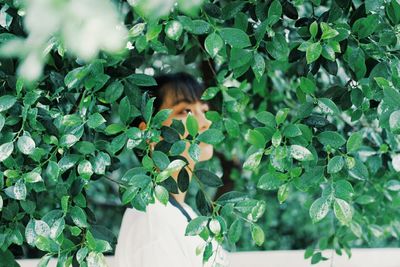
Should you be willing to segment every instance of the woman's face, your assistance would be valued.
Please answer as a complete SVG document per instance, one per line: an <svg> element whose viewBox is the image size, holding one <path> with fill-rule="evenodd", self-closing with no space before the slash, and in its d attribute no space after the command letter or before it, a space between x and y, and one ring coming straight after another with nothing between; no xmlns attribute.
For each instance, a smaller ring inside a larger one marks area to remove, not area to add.
<svg viewBox="0 0 400 267"><path fill-rule="evenodd" d="M203 102L198 101L190 103L188 100L182 99L178 99L171 93L167 93L164 97L163 102L159 109L173 109L170 115L166 121L164 121L163 125L167 126L171 125L173 119L180 120L186 126L186 121L189 111L197 120L199 128L199 133L206 131L210 127L211 123L205 116L205 112L209 110L208 104ZM199 143L200 150L199 161L203 161L208 160L212 157L213 153L213 146L202 142ZM182 155L189 161L190 165L194 165L193 162L188 153L189 143L186 143L186 148ZM189 134L186 128L185 130L184 138Z"/></svg>

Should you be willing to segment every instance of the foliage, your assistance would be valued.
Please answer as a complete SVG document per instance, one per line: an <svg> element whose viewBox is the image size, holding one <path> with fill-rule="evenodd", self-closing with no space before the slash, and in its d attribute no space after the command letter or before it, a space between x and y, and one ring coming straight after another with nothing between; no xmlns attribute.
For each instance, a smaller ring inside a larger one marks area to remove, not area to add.
<svg viewBox="0 0 400 267"><path fill-rule="evenodd" d="M132 1L115 1L116 14L105 0L97 7L103 12L93 13L91 1L31 1L30 5L22 1L3 1L0 13L1 34L0 99L0 208L1 212L0 241L2 264L13 266L15 248L27 244L45 253L40 266L45 266L51 255L58 256L59 266L78 263L84 266L101 266L104 261L103 253L112 250L115 238L110 230L98 224L92 205L96 189L114 195L109 183L118 184L121 203L142 210L157 199L163 203L167 202L168 191L189 190L185 158L179 156L188 141L191 157L197 161L198 142L211 143L230 164L229 174L235 188L213 201L209 188L222 186L221 166L199 163L194 171L193 179L198 189L193 200L202 216L189 223L186 234L200 236L209 244L212 238L233 248L271 247L269 233L280 221L271 222L267 210L277 211L276 199L291 214L283 222L302 220L288 226L294 231L305 224L315 230L305 255L313 264L325 259L320 251L329 248L350 254L350 247L364 244L368 247L377 238L392 241L399 238L400 172L400 89L399 35L400 7L398 1L301 0L245 1L207 1L199 8L201 1L167 1L167 12L153 13L159 2L139 1L131 8ZM206 115L213 123L209 131L199 134L196 120L189 118L186 125L176 120L169 128L161 124L169 115L168 109L153 113L153 100L143 90L156 83L152 75L173 67L201 74L208 88L202 97L217 106ZM148 141L158 141L161 135L163 139L156 147L156 152L150 154ZM145 119L148 128L140 130L133 124L136 119ZM211 256L211 246L207 245L203 253L204 260ZM180 170L178 184L170 177L171 173ZM120 27L120 34L110 35L114 26ZM9 56L23 59L17 72L17 61ZM191 135L182 138L186 126ZM112 55L101 51L119 51ZM118 18L125 20L123 25L119 25ZM205 75L204 67L213 75ZM73 14L82 10L77 19ZM106 23L98 24L106 16Z"/></svg>

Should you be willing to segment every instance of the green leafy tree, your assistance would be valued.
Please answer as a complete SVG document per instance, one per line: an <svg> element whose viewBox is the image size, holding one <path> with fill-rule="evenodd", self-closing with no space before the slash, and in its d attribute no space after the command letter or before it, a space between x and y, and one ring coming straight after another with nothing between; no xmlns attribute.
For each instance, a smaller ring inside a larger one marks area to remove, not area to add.
<svg viewBox="0 0 400 267"><path fill-rule="evenodd" d="M107 201L143 210L157 199L164 203L168 202L168 192L189 190L201 216L191 221L186 230L186 235L199 235L205 242L202 258L207 259L212 255L212 238L234 249L307 248L305 255L313 264L326 259L320 251L329 248L349 254L352 246L398 245L400 232L400 82L399 39L400 5L398 1L315 0L231 1L90 1L66 0L26 1L1 1L0 18L0 131L0 257L4 266L14 266L18 248L29 246L30 250L41 251L41 266L45 266L52 256L57 256L59 265L104 266L104 253L111 251L116 242L110 225L102 226L104 215L93 207L101 194ZM171 69L189 71L203 78L207 88L202 97L216 106L206 117L213 122L209 130L199 134L196 120L189 116L186 125L176 120L170 127L162 126L169 114L168 110L153 111L154 98L147 97L146 87L157 85L152 75ZM189 186L186 160L179 156L190 142L190 156L197 162L198 142L213 144L218 152L218 158L211 162L200 162L193 171L193 188ZM224 181L231 191L213 195ZM141 131L134 123L143 119L148 127ZM180 171L177 184L170 176L173 171ZM150 153L149 142L159 142L155 151ZM294 234L283 233L279 225L287 226ZM186 127L190 135L181 139ZM278 240L286 237L286 244Z"/></svg>

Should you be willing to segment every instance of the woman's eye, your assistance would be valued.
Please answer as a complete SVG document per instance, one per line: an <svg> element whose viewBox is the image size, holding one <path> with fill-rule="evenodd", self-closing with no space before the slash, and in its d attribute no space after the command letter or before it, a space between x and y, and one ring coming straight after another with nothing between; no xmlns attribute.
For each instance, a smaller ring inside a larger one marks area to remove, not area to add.
<svg viewBox="0 0 400 267"><path fill-rule="evenodd" d="M187 114L192 111L189 109L184 109L179 113L182 114Z"/></svg>

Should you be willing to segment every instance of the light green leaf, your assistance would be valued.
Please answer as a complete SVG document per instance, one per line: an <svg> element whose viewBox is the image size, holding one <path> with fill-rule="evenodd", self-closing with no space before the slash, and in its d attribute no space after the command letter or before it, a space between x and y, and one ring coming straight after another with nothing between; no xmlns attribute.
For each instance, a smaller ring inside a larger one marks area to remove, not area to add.
<svg viewBox="0 0 400 267"><path fill-rule="evenodd" d="M166 24L165 29L166 36L171 39L177 41L180 37L183 31L183 27L181 23L179 21L173 20L174 21L170 21Z"/></svg>
<svg viewBox="0 0 400 267"><path fill-rule="evenodd" d="M214 58L223 47L223 41L221 37L216 33L210 33L205 40L205 44L204 45L206 50L211 57Z"/></svg>
<svg viewBox="0 0 400 267"><path fill-rule="evenodd" d="M1 145L0 146L0 162L1 162L8 158L12 153L14 148L13 143L14 142L8 142Z"/></svg>
<svg viewBox="0 0 400 267"><path fill-rule="evenodd" d="M224 138L224 136L220 130L216 129L209 129L205 131L198 135L197 140L208 144L215 145L221 142Z"/></svg>
<svg viewBox="0 0 400 267"><path fill-rule="evenodd" d="M325 218L328 213L330 208L330 204L327 198L321 197L314 201L311 206L309 212L311 218L313 222L314 223L315 223Z"/></svg>
<svg viewBox="0 0 400 267"><path fill-rule="evenodd" d="M25 135L18 138L17 146L22 153L27 155L32 154L36 146L34 140L29 136Z"/></svg>
<svg viewBox="0 0 400 267"><path fill-rule="evenodd" d="M322 51L322 47L320 43L318 42L317 42L309 45L306 50L306 56L307 64L310 64L315 61L320 57Z"/></svg>
<svg viewBox="0 0 400 267"><path fill-rule="evenodd" d="M400 110L398 110L391 113L389 119L389 123L390 131L395 134L400 134Z"/></svg>
<svg viewBox="0 0 400 267"><path fill-rule="evenodd" d="M327 168L328 173L336 173L340 171L344 166L344 160L342 156L334 156L333 158L329 160Z"/></svg>
<svg viewBox="0 0 400 267"><path fill-rule="evenodd" d="M322 33L321 39L329 39L334 37L340 34L339 33L339 32L334 29L331 28L327 23L323 22L321 22L320 27L321 25Z"/></svg>
<svg viewBox="0 0 400 267"><path fill-rule="evenodd" d="M252 235L252 238L255 242L257 246L261 246L264 242L265 238L265 236L264 232L262 228L256 224L253 224L252 227L251 231Z"/></svg>
<svg viewBox="0 0 400 267"><path fill-rule="evenodd" d="M195 137L197 135L199 128L197 120L193 115L189 114L187 117L186 122L186 127L189 133L192 137Z"/></svg>
<svg viewBox="0 0 400 267"><path fill-rule="evenodd" d="M251 44L250 40L247 34L243 31L239 29L235 28L223 28L220 30L220 34L223 40L233 47L238 48L244 48L250 46Z"/></svg>
<svg viewBox="0 0 400 267"><path fill-rule="evenodd" d="M105 122L107 122L106 121L103 116L99 113L96 113L89 115L89 120L88 118L87 125L91 128L96 128Z"/></svg>
<svg viewBox="0 0 400 267"><path fill-rule="evenodd" d="M87 219L86 214L83 209L77 206L75 206L70 208L70 215L74 223L79 227L85 228L89 226L87 222Z"/></svg>
<svg viewBox="0 0 400 267"><path fill-rule="evenodd" d="M321 109L323 113L330 114L340 115L340 111L336 105L333 101L327 98L319 98L318 101L318 105Z"/></svg>
<svg viewBox="0 0 400 267"><path fill-rule="evenodd" d="M309 94L314 94L315 90L316 90L316 86L314 82L314 81L311 80L305 77L301 77L300 80L300 88L304 93Z"/></svg>
<svg viewBox="0 0 400 267"><path fill-rule="evenodd" d="M259 166L263 153L262 149L261 151L258 151L250 155L246 160L243 165L243 168L246 169L250 170L254 170Z"/></svg>
<svg viewBox="0 0 400 267"><path fill-rule="evenodd" d="M314 159L314 157L312 153L306 148L302 146L298 145L291 145L290 148L290 155L295 159L301 161L309 161Z"/></svg>
<svg viewBox="0 0 400 267"><path fill-rule="evenodd" d="M351 134L351 135L347 141L346 148L348 153L353 152L357 150L361 147L362 143L362 134L359 132L355 132Z"/></svg>
<svg viewBox="0 0 400 267"><path fill-rule="evenodd" d="M156 197L162 204L167 205L169 198L169 194L168 190L164 187L159 185L156 185L154 191Z"/></svg>
<svg viewBox="0 0 400 267"><path fill-rule="evenodd" d="M343 136L342 137L339 133L331 131L327 131L320 133L317 137L318 141L322 144L326 146L329 145L334 148L339 148L345 144L346 142L346 141Z"/></svg>
<svg viewBox="0 0 400 267"><path fill-rule="evenodd" d="M352 208L349 203L344 200L339 198L335 198L334 205L334 212L337 219L342 223L346 225L347 225L351 222L353 214L353 212Z"/></svg>
<svg viewBox="0 0 400 267"><path fill-rule="evenodd" d="M189 222L186 228L185 233L186 236L194 236L200 234L204 229L207 225L208 221L208 217L204 216L198 216Z"/></svg>
<svg viewBox="0 0 400 267"><path fill-rule="evenodd" d="M0 112L6 111L7 110L11 108L16 102L16 97L11 95L4 95L0 97Z"/></svg>

